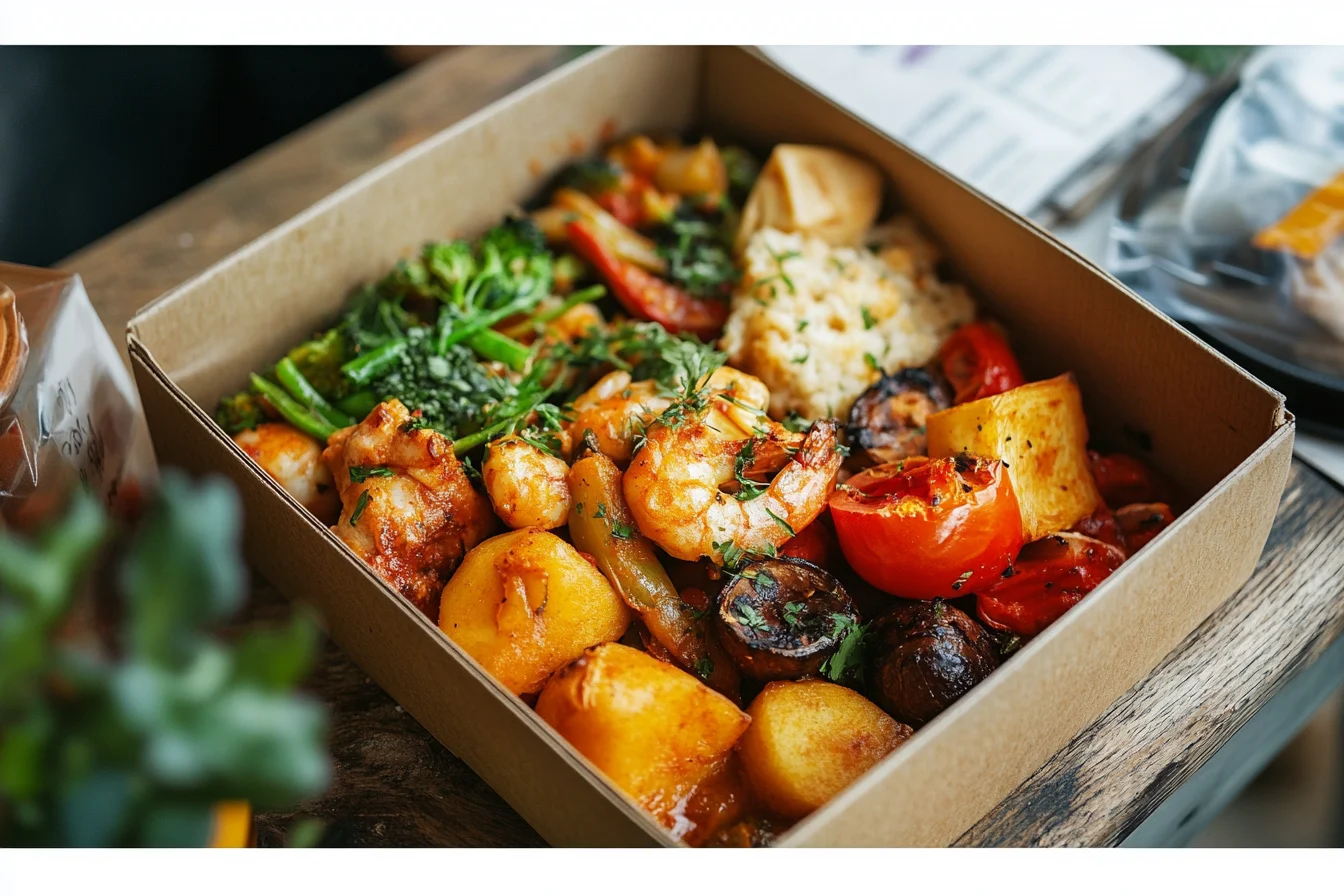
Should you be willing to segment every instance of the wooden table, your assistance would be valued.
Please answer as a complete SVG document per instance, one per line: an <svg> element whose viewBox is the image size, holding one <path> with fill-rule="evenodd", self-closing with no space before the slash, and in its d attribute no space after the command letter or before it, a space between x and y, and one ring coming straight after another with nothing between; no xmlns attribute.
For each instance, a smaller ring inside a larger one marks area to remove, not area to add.
<svg viewBox="0 0 1344 896"><path fill-rule="evenodd" d="M964 845L1183 843L1277 752L1344 676L1344 493L1299 461L1294 466L1268 546L1253 579L1156 669L959 840ZM469 48L447 52L220 175L71 257L62 266L81 273L104 323L121 346L126 322L136 309L370 168L567 60L575 52L556 48ZM329 642L312 685L332 709L335 782L328 795L302 808L304 814L328 821L326 843L334 845L542 846L540 838L463 763L440 745ZM265 619L286 613L284 599L260 580L255 588L252 614ZM264 816L259 827L263 845L280 842L289 817Z"/></svg>

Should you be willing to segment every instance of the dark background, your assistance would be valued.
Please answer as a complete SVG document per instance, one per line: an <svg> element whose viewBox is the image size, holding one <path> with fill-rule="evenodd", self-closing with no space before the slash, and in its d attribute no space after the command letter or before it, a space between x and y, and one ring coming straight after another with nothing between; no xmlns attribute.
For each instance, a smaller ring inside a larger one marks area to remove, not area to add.
<svg viewBox="0 0 1344 896"><path fill-rule="evenodd" d="M373 47L0 47L0 259L42 266L53 263L259 149L395 75L402 69L386 49Z"/></svg>

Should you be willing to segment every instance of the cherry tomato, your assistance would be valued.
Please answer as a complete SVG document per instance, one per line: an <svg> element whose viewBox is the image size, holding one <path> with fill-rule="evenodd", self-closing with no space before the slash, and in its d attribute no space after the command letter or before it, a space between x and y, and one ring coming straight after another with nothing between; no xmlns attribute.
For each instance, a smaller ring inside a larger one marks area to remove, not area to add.
<svg viewBox="0 0 1344 896"><path fill-rule="evenodd" d="M1175 517L1168 505L1163 503L1137 503L1127 505L1116 511L1116 517L1119 528L1123 535L1128 552L1132 554L1148 543L1173 522Z"/></svg>
<svg viewBox="0 0 1344 896"><path fill-rule="evenodd" d="M1045 537L1024 547L1012 566L998 582L977 594L977 612L988 626L1025 637L1037 635L1081 600L1124 561L1125 554L1116 547L1077 533L1067 532Z"/></svg>
<svg viewBox="0 0 1344 896"><path fill-rule="evenodd" d="M1109 506L1117 508L1134 503L1171 502L1172 488L1166 480L1139 460L1129 455L1119 453L1105 455L1089 450L1089 459L1094 479L1103 498Z"/></svg>
<svg viewBox="0 0 1344 896"><path fill-rule="evenodd" d="M723 327L729 312L729 305L725 301L696 297L657 277L634 264L620 259L583 221L571 221L566 225L573 249L594 266L610 286L615 297L628 312L639 318L655 321L674 333L689 332L703 339L713 339Z"/></svg>
<svg viewBox="0 0 1344 896"><path fill-rule="evenodd" d="M778 551L781 555L805 560L823 568L827 567L835 539L823 517L819 517L782 545Z"/></svg>
<svg viewBox="0 0 1344 896"><path fill-rule="evenodd" d="M1084 518L1071 527L1071 531L1095 538L1127 552L1127 547L1115 515L1103 501L1092 514Z"/></svg>
<svg viewBox="0 0 1344 896"><path fill-rule="evenodd" d="M1025 380L1017 361L1004 337L996 326L984 321L975 321L960 328L950 336L940 349L939 360L944 376L953 385L955 403L959 404L1000 394L1024 384Z"/></svg>
<svg viewBox="0 0 1344 896"><path fill-rule="evenodd" d="M955 458L916 458L875 466L855 475L833 493L829 505L839 544L847 561L862 578L882 591L907 598L931 599L972 593L995 582L1024 544L1019 505L1005 467L1000 461L963 455Z"/></svg>

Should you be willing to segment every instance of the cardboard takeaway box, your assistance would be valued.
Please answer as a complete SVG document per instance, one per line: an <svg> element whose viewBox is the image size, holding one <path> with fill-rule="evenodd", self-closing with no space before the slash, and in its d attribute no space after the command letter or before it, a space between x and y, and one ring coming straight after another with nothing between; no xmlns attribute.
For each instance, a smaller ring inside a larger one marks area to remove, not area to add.
<svg viewBox="0 0 1344 896"><path fill-rule="evenodd" d="M511 694L499 686L260 471L210 420L215 402L333 316L354 286L377 277L428 239L476 235L532 196L563 163L612 135L642 131L705 132L763 148L780 141L832 144L871 159L888 175L896 202L918 216L989 311L1007 324L1029 375L1042 378L1072 369L1082 386L1095 444L1140 453L1199 499L1189 511L1074 610L838 797L792 829L778 845L944 845L954 840L1151 669L1248 577L1265 542L1290 466L1293 425L1280 396L1208 349L1069 249L814 93L750 51L732 48L614 48L591 53L384 164L145 308L130 324L130 353L160 460L198 472L222 471L238 483L247 511L246 548L257 568L292 598L312 602L324 613L331 636L388 692L510 802L541 835L554 845L675 845L659 827Z"/></svg>

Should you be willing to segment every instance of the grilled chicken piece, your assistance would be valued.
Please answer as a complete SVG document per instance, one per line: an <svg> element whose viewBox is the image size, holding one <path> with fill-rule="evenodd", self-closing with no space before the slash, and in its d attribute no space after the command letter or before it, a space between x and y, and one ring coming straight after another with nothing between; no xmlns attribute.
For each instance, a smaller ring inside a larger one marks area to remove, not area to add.
<svg viewBox="0 0 1344 896"><path fill-rule="evenodd" d="M343 509L333 532L373 569L431 619L437 619L441 591L467 551L492 533L498 523L487 498L474 489L448 438L429 429L404 429L413 419L404 405L395 399L377 405L362 422L332 434L323 456L340 492Z"/></svg>

